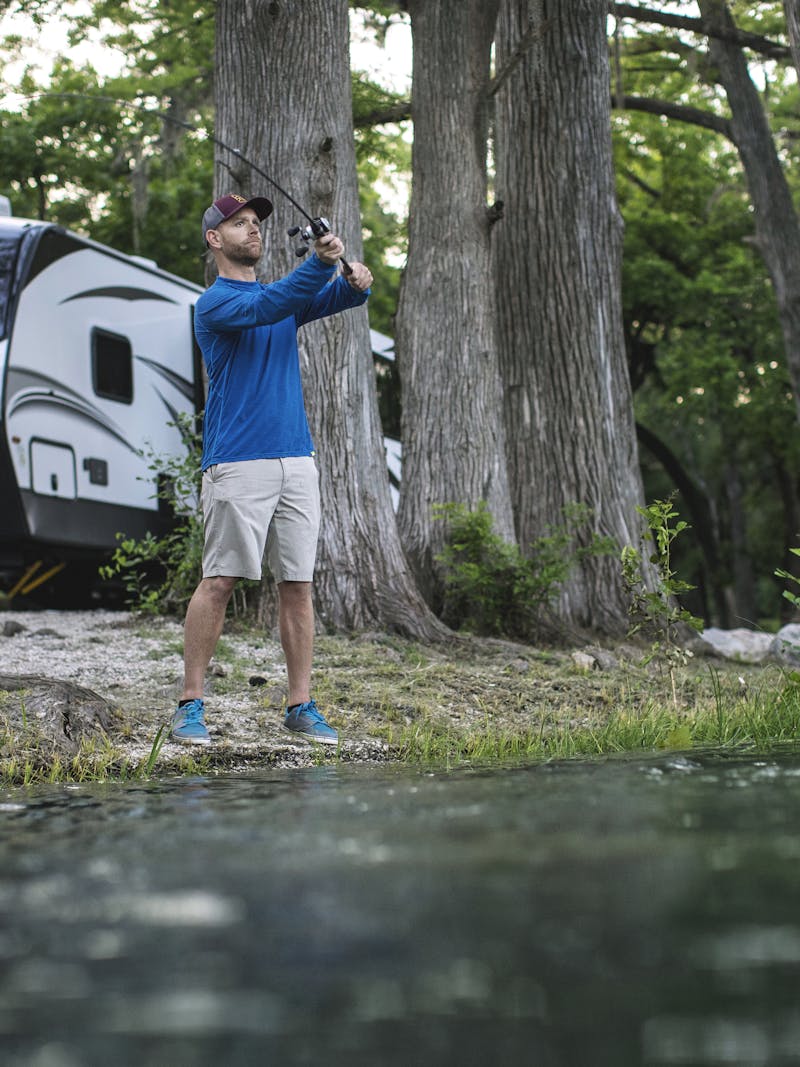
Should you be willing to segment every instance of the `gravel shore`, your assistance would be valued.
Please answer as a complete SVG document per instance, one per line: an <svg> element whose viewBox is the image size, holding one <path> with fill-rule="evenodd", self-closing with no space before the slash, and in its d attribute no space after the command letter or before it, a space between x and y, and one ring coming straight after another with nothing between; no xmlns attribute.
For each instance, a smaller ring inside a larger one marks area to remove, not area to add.
<svg viewBox="0 0 800 1067"><path fill-rule="evenodd" d="M169 720L181 691L183 622L164 618L141 618L130 613L94 610L82 612L42 611L11 611L0 614L0 676L18 675L64 682L92 690L114 710L108 735L132 766L148 756L159 727ZM204 747L165 743L159 762L161 769L179 768L188 753L216 766L234 767L258 763L301 765L323 759L320 747L292 737L282 726L287 674L279 642L251 631L225 633L208 673L206 686L207 722L213 745ZM387 746L382 740L350 735L342 744L339 758L366 760L386 759Z"/></svg>

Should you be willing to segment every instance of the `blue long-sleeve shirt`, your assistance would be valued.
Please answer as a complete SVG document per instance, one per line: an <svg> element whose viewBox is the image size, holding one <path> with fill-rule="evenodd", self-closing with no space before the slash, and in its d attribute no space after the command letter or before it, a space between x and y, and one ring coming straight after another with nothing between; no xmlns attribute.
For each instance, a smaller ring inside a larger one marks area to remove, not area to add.
<svg viewBox="0 0 800 1067"><path fill-rule="evenodd" d="M221 462L308 455L314 450L304 405L297 344L297 328L306 323L365 303L369 294L356 292L341 275L330 280L336 269L312 255L286 277L268 285L219 277L200 297L195 308L195 333L207 369L209 384L204 420L202 469Z"/></svg>

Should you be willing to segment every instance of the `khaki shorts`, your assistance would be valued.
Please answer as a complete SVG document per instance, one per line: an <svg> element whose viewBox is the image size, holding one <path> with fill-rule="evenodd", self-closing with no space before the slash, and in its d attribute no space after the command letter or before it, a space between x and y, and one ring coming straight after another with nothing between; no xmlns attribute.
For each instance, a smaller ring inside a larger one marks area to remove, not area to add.
<svg viewBox="0 0 800 1067"><path fill-rule="evenodd" d="M259 580L262 575L262 561L266 547L268 565L277 581L311 581L313 577L320 521L319 478L314 458L308 456L277 459L262 459L213 465L203 472L202 490L205 536L202 577L233 576Z"/></svg>

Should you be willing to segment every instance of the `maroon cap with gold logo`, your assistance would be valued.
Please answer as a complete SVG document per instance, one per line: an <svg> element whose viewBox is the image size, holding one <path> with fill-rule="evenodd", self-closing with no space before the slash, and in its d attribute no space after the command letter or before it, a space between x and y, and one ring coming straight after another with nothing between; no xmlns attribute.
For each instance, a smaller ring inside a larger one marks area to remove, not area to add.
<svg viewBox="0 0 800 1067"><path fill-rule="evenodd" d="M261 197L255 197L248 200L237 194L226 194L218 199L205 211L202 221L202 232L203 240L206 241L206 234L209 229L214 229L222 222L244 208L249 207L253 209L261 221L267 218L273 210L273 205L268 199Z"/></svg>

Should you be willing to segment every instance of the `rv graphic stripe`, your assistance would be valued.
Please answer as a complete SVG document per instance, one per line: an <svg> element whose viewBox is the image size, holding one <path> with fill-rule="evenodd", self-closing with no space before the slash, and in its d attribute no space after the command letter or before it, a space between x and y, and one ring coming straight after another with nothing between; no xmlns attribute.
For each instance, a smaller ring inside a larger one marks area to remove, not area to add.
<svg viewBox="0 0 800 1067"><path fill-rule="evenodd" d="M131 301L146 300L157 300L177 305L178 301L153 291L126 286L115 286L87 290L68 297L59 302L62 304L76 300L98 297L106 297Z"/></svg>
<svg viewBox="0 0 800 1067"><path fill-rule="evenodd" d="M122 429L99 409L73 390L55 380L27 369L13 368L9 373L8 388L9 400L6 412L7 419L24 406L38 405L60 408L68 411L91 422L119 441L132 452L138 452L138 448L128 441Z"/></svg>
<svg viewBox="0 0 800 1067"><path fill-rule="evenodd" d="M163 377L189 400L194 402L195 392L195 388L194 384L172 370L166 367L154 360L137 354L134 359L144 364Z"/></svg>

